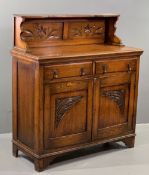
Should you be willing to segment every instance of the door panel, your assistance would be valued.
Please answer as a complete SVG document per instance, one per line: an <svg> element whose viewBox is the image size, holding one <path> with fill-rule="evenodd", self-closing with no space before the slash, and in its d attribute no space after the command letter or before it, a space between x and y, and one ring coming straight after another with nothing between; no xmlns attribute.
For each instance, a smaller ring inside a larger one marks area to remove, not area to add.
<svg viewBox="0 0 149 175"><path fill-rule="evenodd" d="M103 129L101 128L109 127L115 125L122 124L127 122L128 107L129 99L129 85L127 84L118 86L105 87L100 89L101 93L100 98L100 108L99 115L98 128Z"/></svg>
<svg viewBox="0 0 149 175"><path fill-rule="evenodd" d="M94 109L93 130L93 139L105 139L111 137L118 136L132 131L133 109L134 93L135 77L135 73L133 72L131 73L123 73L104 76L100 78L95 80L94 91L95 91L94 100L95 102Z"/></svg>
<svg viewBox="0 0 149 175"><path fill-rule="evenodd" d="M44 136L45 148L47 149L56 148L60 148L66 146L72 145L73 144L77 144L89 141L91 138L91 128L92 106L92 81L90 80L85 80L81 81L75 81L67 82L53 83L45 85L45 98L44 121Z"/></svg>

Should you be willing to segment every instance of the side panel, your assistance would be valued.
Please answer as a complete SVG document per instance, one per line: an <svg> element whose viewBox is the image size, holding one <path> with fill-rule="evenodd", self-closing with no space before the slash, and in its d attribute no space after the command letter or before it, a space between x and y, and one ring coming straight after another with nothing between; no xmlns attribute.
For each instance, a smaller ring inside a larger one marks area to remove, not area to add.
<svg viewBox="0 0 149 175"><path fill-rule="evenodd" d="M34 74L34 67L32 63L18 61L17 72L17 90L18 88L17 95L17 130L18 128L17 135L17 139L23 143L24 144L32 148L34 147L34 83L35 79Z"/></svg>

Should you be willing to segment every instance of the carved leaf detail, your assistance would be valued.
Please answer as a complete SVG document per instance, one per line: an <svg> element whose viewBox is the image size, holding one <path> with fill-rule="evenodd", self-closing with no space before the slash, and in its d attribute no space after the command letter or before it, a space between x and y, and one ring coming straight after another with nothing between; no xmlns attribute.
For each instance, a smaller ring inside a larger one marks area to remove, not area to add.
<svg viewBox="0 0 149 175"><path fill-rule="evenodd" d="M32 31L28 30L24 30L23 32L21 32L20 36L21 34L21 39L24 40L31 40L33 36L33 35Z"/></svg>
<svg viewBox="0 0 149 175"><path fill-rule="evenodd" d="M103 27L97 27L96 29L96 26L92 26L94 27L94 33L97 34L102 34L103 32Z"/></svg>
<svg viewBox="0 0 149 175"><path fill-rule="evenodd" d="M59 32L55 29L54 29L50 31L49 32L47 36L47 39L57 38L58 39L59 38L58 33Z"/></svg>
<svg viewBox="0 0 149 175"><path fill-rule="evenodd" d="M88 34L88 33L92 33L92 31L93 27L88 24L84 27L84 32Z"/></svg>
<svg viewBox="0 0 149 175"><path fill-rule="evenodd" d="M71 97L61 98L56 99L56 106L55 110L57 111L55 111L56 115L56 119L55 122L57 128L59 124L63 118L66 112L70 110L73 106L79 102L80 102L80 101L82 97L83 96L75 96Z"/></svg>
<svg viewBox="0 0 149 175"><path fill-rule="evenodd" d="M92 25L87 24L84 28L84 32L87 34L95 35L99 35L103 33L103 27L99 27L95 25L92 26Z"/></svg>
<svg viewBox="0 0 149 175"><path fill-rule="evenodd" d="M71 31L71 35L75 37L79 36L83 35L82 34L81 30L77 29L78 28L73 28Z"/></svg>
<svg viewBox="0 0 149 175"><path fill-rule="evenodd" d="M91 36L93 37L98 35L102 35L104 32L104 28L102 26L93 24L85 24L87 25L82 25L82 26L77 28L77 27L72 28L70 32L70 35L73 37L79 37L77 36L81 37L85 36L86 37Z"/></svg>
<svg viewBox="0 0 149 175"><path fill-rule="evenodd" d="M108 91L104 91L102 94L103 96L108 97L116 103L119 107L121 112L124 112L125 102L125 90L110 90Z"/></svg>
<svg viewBox="0 0 149 175"><path fill-rule="evenodd" d="M26 29L25 30L22 26L22 31L20 35L21 39L25 41L41 40L44 40L57 39L61 38L61 35L59 29L60 31L59 27L58 29L53 28L49 26L47 26L43 24L42 25L37 23L35 24L33 24L30 30Z"/></svg>

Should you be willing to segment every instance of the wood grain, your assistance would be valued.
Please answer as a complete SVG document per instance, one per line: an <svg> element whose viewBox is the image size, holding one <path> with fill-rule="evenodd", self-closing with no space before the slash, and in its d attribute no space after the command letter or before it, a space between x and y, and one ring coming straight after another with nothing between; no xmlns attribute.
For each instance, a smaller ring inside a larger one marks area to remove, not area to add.
<svg viewBox="0 0 149 175"><path fill-rule="evenodd" d="M17 110L18 116L17 120L18 124L18 133L17 131L18 138L21 142L31 147L32 148L34 148L34 71L33 64L31 64L27 62L18 62L18 75L17 73L18 81L17 93L18 97Z"/></svg>

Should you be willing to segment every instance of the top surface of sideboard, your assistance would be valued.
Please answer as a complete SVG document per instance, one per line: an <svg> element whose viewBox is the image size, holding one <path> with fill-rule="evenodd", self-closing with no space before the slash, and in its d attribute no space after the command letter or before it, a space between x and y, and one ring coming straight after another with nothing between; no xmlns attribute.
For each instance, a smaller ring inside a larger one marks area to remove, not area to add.
<svg viewBox="0 0 149 175"><path fill-rule="evenodd" d="M88 18L103 17L116 17L120 16L119 14L115 13L103 13L101 14L89 14L91 15L87 14L35 14L37 15L29 14L14 14L15 17L30 18L34 18L32 19L39 18Z"/></svg>
<svg viewBox="0 0 149 175"><path fill-rule="evenodd" d="M58 58L83 56L117 54L141 54L143 50L127 47L124 46L120 38L116 36L116 23L120 14L112 14L108 13L108 14L79 15L50 15L46 14L40 15L24 15L22 14L14 15L14 46L13 53L18 54L22 52L26 54L30 54L32 59L39 60Z"/></svg>

